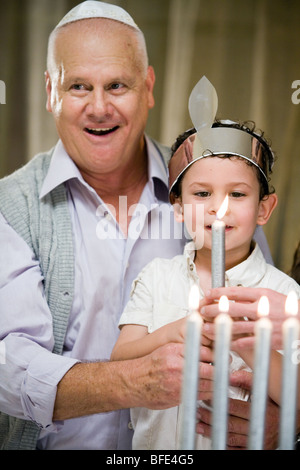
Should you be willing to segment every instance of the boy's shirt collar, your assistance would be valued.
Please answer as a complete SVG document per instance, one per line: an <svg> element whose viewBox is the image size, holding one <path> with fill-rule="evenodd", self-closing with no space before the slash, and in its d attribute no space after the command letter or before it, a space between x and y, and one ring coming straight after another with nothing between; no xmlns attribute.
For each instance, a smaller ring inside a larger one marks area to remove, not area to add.
<svg viewBox="0 0 300 470"><path fill-rule="evenodd" d="M234 267L225 272L225 281L226 287L239 286L245 286L249 287L256 286L264 276L266 272L267 264L258 243L254 243L254 247L248 258ZM195 256L195 243L192 241L187 243L184 250L184 255L186 259L188 272L191 273L195 272L195 266L194 262Z"/></svg>

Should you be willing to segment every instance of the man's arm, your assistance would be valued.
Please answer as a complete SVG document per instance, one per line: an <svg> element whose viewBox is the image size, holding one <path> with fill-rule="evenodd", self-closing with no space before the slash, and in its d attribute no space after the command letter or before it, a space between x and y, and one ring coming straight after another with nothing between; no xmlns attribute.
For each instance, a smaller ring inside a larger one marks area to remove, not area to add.
<svg viewBox="0 0 300 470"><path fill-rule="evenodd" d="M170 343L159 348L149 355L137 359L113 362L95 363L82 363L74 365L65 375L58 385L53 417L53 421L63 420L86 415L126 408L143 407L151 409L165 409L179 405L181 397L181 391L184 360L184 344L178 343ZM206 347L201 347L201 358L202 362L199 366L200 387L199 392L199 398L204 399L211 397L213 373L213 367L209 364L212 360L212 351Z"/></svg>
<svg viewBox="0 0 300 470"><path fill-rule="evenodd" d="M153 409L163 409L178 405L180 401L181 385L183 362L183 344L169 344L158 349L151 354L141 358L131 360L114 362L84 363L76 364L67 372L58 385L53 417L54 421L61 420L120 409L141 406Z"/></svg>

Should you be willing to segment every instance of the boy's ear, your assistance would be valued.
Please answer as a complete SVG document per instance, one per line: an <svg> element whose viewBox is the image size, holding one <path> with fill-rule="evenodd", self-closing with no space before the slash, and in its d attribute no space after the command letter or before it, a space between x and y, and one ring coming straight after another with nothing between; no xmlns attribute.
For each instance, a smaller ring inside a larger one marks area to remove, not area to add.
<svg viewBox="0 0 300 470"><path fill-rule="evenodd" d="M184 221L184 217L183 213L182 202L180 198L176 198L174 203L173 204L174 215L176 222L181 223Z"/></svg>
<svg viewBox="0 0 300 470"><path fill-rule="evenodd" d="M261 200L259 204L259 208L257 222L258 225L265 225L268 221L272 213L276 207L278 202L278 198L276 194L271 194L267 196L266 197L266 198Z"/></svg>

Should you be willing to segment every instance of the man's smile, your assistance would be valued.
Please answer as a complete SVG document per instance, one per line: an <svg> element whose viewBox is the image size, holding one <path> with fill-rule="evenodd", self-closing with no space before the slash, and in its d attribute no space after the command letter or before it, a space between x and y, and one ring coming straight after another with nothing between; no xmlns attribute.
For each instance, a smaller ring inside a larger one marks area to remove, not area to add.
<svg viewBox="0 0 300 470"><path fill-rule="evenodd" d="M91 128L87 127L83 130L86 130L84 131L92 135L99 136L101 136L109 134L115 131L120 127L118 126L114 126L116 127L108 128Z"/></svg>

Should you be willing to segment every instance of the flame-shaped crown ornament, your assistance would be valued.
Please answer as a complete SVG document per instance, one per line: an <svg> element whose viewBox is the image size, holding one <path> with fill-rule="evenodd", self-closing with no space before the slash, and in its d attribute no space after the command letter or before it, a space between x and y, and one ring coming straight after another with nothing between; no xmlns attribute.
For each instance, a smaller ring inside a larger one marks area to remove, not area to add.
<svg viewBox="0 0 300 470"><path fill-rule="evenodd" d="M189 100L189 113L196 132L188 137L180 146L173 155L169 163L169 179L170 197L172 202L172 193L176 193L175 188L180 178L190 165L199 160L206 157L231 155L243 158L250 162L258 168L263 176L267 186L269 171L271 171L274 160L273 152L264 139L259 135L247 128L242 128L236 123L230 120L220 121L215 124L215 119L218 107L218 97L215 88L204 75L192 91Z"/></svg>

